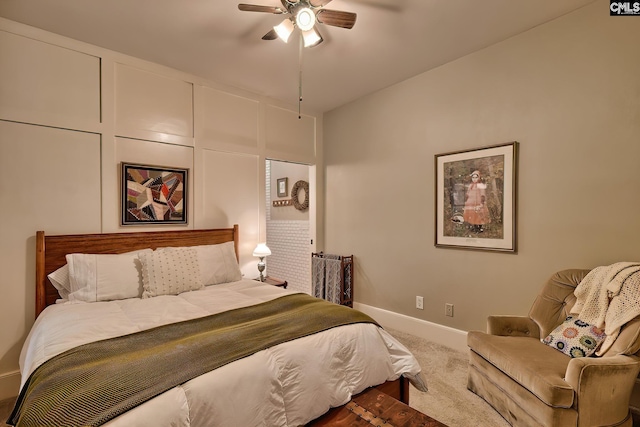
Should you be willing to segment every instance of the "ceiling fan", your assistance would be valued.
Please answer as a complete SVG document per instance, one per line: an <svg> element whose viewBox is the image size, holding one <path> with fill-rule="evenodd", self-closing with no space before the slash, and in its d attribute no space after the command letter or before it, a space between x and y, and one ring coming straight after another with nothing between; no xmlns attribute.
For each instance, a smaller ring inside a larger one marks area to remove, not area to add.
<svg viewBox="0 0 640 427"><path fill-rule="evenodd" d="M265 40L273 40L279 38L286 42L296 28L300 29L305 47L313 47L322 43L323 39L320 33L316 27L316 23L349 29L354 26L356 19L356 13L327 9L323 7L332 0L281 0L282 6L269 6L246 4L239 4L238 7L241 11L260 12L275 14L285 14L290 15L261 38Z"/></svg>

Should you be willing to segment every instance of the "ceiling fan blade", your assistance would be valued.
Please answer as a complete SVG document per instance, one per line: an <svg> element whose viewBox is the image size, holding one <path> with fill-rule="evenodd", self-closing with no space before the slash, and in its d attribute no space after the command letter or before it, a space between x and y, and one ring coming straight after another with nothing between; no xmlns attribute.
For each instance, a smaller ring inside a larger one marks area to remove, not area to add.
<svg viewBox="0 0 640 427"><path fill-rule="evenodd" d="M309 0L309 4L313 7L319 7L324 6L332 1L333 0Z"/></svg>
<svg viewBox="0 0 640 427"><path fill-rule="evenodd" d="M277 38L278 38L278 36L275 30L276 29L271 29L270 31L265 34L262 38L264 40L273 40Z"/></svg>
<svg viewBox="0 0 640 427"><path fill-rule="evenodd" d="M322 9L317 12L316 17L319 23L327 25L350 29L355 25L357 15L355 13L349 12L326 9Z"/></svg>
<svg viewBox="0 0 640 427"><path fill-rule="evenodd" d="M271 6L267 6L247 4L238 4L238 9L242 11L258 12L262 12L276 14L282 14L286 12L286 11L279 7Z"/></svg>

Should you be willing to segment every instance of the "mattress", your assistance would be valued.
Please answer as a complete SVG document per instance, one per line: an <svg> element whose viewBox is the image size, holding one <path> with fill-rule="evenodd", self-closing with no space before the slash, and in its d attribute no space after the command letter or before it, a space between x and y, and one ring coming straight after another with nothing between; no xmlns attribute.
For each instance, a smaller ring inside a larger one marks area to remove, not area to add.
<svg viewBox="0 0 640 427"><path fill-rule="evenodd" d="M411 353L391 335L375 324L359 323L335 328L274 346L216 369L173 388L104 424L110 426L243 426L300 426L316 418L331 408L347 403L353 395L373 386L405 376L421 389L425 389L419 365ZM92 303L70 302L48 306L37 319L24 345L20 358L22 386L33 371L49 359L79 345L132 333L160 326L261 303L295 292L246 279L235 282L210 286L200 290L145 299L136 298Z"/></svg>

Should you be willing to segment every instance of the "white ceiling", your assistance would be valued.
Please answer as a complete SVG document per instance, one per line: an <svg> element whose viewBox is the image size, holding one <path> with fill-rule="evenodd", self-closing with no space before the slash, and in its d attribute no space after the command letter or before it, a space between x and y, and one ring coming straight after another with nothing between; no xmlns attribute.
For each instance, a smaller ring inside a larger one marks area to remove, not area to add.
<svg viewBox="0 0 640 427"><path fill-rule="evenodd" d="M277 0L0 0L0 16L75 39L164 65L219 83L236 87L293 104L297 104L299 57L298 38L292 37L287 45L279 40L264 41L260 38L283 19L283 15L238 11L238 2L275 6L282 5ZM588 4L595 0L334 0L325 8L357 12L357 22L352 30L318 25L326 42L303 52L303 110L324 112L525 31Z"/></svg>

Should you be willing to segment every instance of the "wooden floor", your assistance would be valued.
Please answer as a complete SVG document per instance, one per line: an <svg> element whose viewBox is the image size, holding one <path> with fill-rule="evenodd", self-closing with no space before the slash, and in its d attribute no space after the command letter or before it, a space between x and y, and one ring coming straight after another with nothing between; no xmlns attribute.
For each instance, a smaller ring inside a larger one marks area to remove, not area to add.
<svg viewBox="0 0 640 427"><path fill-rule="evenodd" d="M16 398L11 398L4 400L0 401L0 426L7 426L6 422L13 408Z"/></svg>

